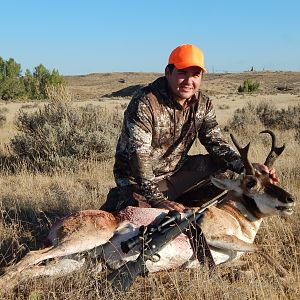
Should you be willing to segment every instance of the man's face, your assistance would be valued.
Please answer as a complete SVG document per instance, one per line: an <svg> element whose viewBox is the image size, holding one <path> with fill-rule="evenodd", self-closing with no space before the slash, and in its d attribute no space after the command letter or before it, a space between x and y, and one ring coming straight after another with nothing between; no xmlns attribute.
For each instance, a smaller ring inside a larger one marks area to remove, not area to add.
<svg viewBox="0 0 300 300"><path fill-rule="evenodd" d="M183 69L178 69L174 68L172 74L167 67L165 73L168 83L169 87L174 95L177 101L185 100L191 98L200 88L202 77L202 69L198 67L190 67Z"/></svg>

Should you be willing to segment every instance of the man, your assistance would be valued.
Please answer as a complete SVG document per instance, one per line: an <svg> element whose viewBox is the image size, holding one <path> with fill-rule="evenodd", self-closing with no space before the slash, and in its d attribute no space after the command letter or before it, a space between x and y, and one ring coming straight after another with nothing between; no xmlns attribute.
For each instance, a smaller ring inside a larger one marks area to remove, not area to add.
<svg viewBox="0 0 300 300"><path fill-rule="evenodd" d="M200 92L200 87L203 75L206 71L202 51L194 45L186 44L174 49L170 55L168 63L165 69L165 76L158 79L140 90L134 95L125 112L123 126L116 150L114 172L117 187L110 191L107 202L100 208L109 211L113 211L121 209L129 205L136 206L149 206L181 211L187 206L198 206L206 200L220 194L219 190L210 183L210 176L231 176L232 172L225 170L230 170L239 173L243 171L243 164L239 156L223 138L218 125L211 100ZM197 137L207 150L207 155L188 156L188 152Z"/></svg>

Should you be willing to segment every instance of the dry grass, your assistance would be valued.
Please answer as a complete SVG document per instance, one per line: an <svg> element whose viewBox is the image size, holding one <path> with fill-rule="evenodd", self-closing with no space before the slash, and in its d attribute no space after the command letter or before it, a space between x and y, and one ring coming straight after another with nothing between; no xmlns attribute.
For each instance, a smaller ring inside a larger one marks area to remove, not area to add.
<svg viewBox="0 0 300 300"><path fill-rule="evenodd" d="M245 266L241 268L217 268L211 275L205 270L189 270L166 272L152 275L147 278L139 278L128 292L120 294L111 292L104 278L103 273L99 274L94 270L85 270L60 278L42 278L21 283L15 291L5 295L0 295L0 299L158 299L298 299L300 291L299 252L299 210L297 206L295 214L288 218L273 217L264 222L256 240L290 273L284 280L260 257L253 255L244 255ZM101 162L90 159L77 171L64 170L50 175L39 173L31 173L25 169L14 175L0 173L0 267L17 260L30 250L40 248L49 228L57 218L78 210L98 208L103 202L109 189L114 185L112 173L113 160ZM279 143L286 143L286 150L276 163L277 172L284 187L298 197L299 192L300 164L298 159L299 145L294 139L293 129L285 132L276 131ZM300 98L294 95L278 95L240 96L224 94L214 101L221 107L217 111L221 125L225 125L233 110L249 100L259 101L263 98L282 100L282 105L287 101L300 102ZM253 125L244 133L234 133L241 142L251 140L251 160L262 162L269 149L269 137L257 134L262 128ZM8 108L7 120L0 134L3 141L1 151L7 151L6 143L16 134L13 124L13 119L17 111L24 103L4 104ZM121 102L111 101L97 102L111 110L124 108ZM28 110L35 110L37 105L32 103ZM199 151L199 144L192 150Z"/></svg>

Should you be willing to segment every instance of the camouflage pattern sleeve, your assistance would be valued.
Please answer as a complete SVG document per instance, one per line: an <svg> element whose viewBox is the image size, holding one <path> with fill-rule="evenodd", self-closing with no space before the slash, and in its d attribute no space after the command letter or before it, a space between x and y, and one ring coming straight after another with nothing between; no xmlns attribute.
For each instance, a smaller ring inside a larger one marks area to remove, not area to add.
<svg viewBox="0 0 300 300"><path fill-rule="evenodd" d="M141 192L151 206L153 206L167 199L159 190L157 185L154 180L155 176L153 172L152 147L152 138L153 110L147 98L143 95L136 95L130 103L124 115L123 134L126 134L126 142L123 146L122 153L127 152L126 155L129 160L130 164L131 173L135 182L140 186ZM118 147L122 148L122 143L119 143Z"/></svg>
<svg viewBox="0 0 300 300"><path fill-rule="evenodd" d="M206 98L205 109L206 114L204 120L200 129L198 133L199 141L203 144L210 155L217 161L222 163L229 169L235 172L240 173L244 168L243 164L239 155L224 139L221 133L221 131L216 119L215 111L212 104L211 100L208 98Z"/></svg>

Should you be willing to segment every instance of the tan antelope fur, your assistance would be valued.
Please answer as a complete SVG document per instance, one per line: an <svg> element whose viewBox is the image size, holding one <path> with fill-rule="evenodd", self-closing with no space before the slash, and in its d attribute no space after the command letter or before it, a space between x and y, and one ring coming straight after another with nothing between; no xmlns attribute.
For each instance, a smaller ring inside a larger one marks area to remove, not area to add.
<svg viewBox="0 0 300 300"><path fill-rule="evenodd" d="M84 255L78 256L79 253L88 253L93 257L100 258L105 265L112 269L118 268L127 261L136 259L139 251L135 248L124 254L120 247L120 242L137 235L140 225L147 225L155 220L157 221L166 215L167 210L152 208L128 207L116 214L95 210L88 210L79 212L61 220L53 226L48 236L50 246L41 250L31 251L15 265L6 268L0 279L0 290L14 288L21 280L43 275L62 275L79 269L85 265ZM209 208L205 211L201 226L210 248L214 260L217 265L237 259L243 252L260 252L259 247L253 243L263 218L277 214L286 215L292 214L295 203L292 195L279 186L272 183L268 173L256 170L248 159L249 144L242 149L232 136L233 141L243 160L245 168L244 174L240 174L236 179L223 179L211 178L212 182L218 187L228 191L221 204ZM159 252L161 259L155 262L149 260L146 264L149 272L154 272L182 267L198 267L199 264L193 253L188 237L182 234ZM265 162L265 166L271 167L285 147L277 148L274 134L270 131L263 131L270 134L272 138L272 149ZM46 264L39 264L46 261Z"/></svg>

